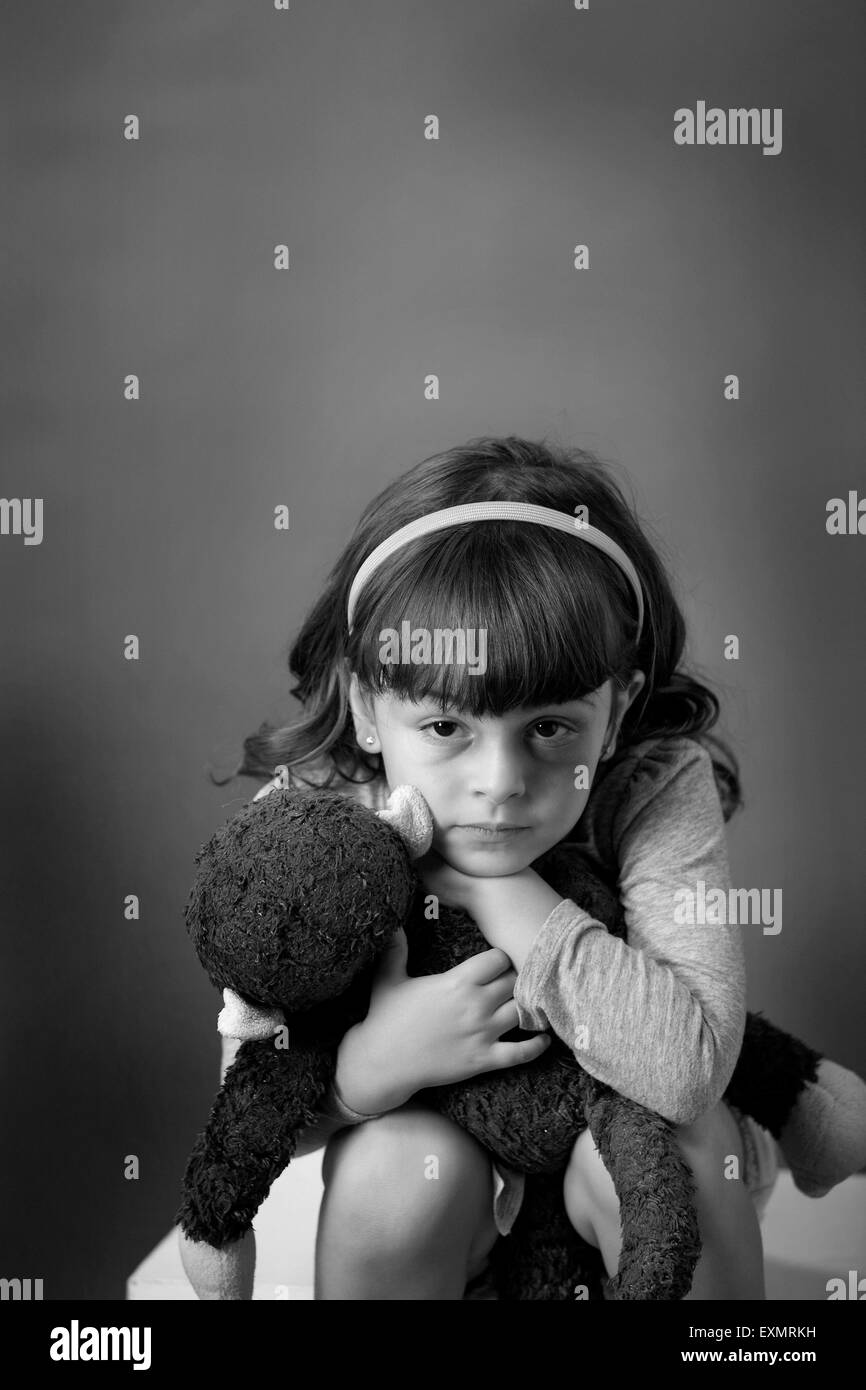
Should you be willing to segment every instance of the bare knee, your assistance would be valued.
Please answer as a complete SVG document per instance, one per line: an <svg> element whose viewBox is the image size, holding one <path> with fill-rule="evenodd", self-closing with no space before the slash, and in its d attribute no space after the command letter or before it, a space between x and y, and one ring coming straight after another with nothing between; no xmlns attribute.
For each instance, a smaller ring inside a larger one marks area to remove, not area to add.
<svg viewBox="0 0 866 1390"><path fill-rule="evenodd" d="M340 1210L347 1218L346 1235L353 1234L363 1243L373 1240L378 1251L447 1238L470 1247L483 1224L485 1209L492 1209L492 1177L489 1158L474 1140L451 1121L433 1111L409 1104L371 1121L339 1131L327 1144L322 1170L325 1192L323 1207Z"/></svg>

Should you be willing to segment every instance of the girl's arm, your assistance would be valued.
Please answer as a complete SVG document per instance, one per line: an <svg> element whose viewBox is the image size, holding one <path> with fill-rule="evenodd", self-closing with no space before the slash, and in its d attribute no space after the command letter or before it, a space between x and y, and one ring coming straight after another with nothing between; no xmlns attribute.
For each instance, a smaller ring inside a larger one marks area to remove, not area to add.
<svg viewBox="0 0 866 1390"><path fill-rule="evenodd" d="M741 929L738 925L698 925L683 917L677 893L685 889L694 901L701 880L706 896L720 888L728 905L730 881L724 820L708 751L690 739L670 737L649 753L629 779L613 825L613 842L620 869L619 895L626 914L629 944L614 937L569 899L560 899L531 869L510 877L474 881L477 892L471 910L487 939L511 954L519 971L514 993L522 1029L552 1028L591 1075L675 1123L689 1123L715 1104L726 1089L738 1057L745 1025L745 976Z"/></svg>

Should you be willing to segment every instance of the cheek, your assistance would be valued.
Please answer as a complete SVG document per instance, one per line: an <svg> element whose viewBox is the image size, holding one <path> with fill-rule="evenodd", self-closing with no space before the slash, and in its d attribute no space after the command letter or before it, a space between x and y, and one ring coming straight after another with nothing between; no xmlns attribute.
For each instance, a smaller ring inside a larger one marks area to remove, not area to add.
<svg viewBox="0 0 866 1390"><path fill-rule="evenodd" d="M568 803L572 804L582 796L586 795L591 784L592 765L580 759L579 754L570 758L560 766L545 770L542 780L541 795L550 802L562 805Z"/></svg>
<svg viewBox="0 0 866 1390"><path fill-rule="evenodd" d="M405 739L391 731L386 731L381 737L382 762L391 783L395 785L395 780L405 782L411 780L411 776L415 771L419 760L413 754L411 747Z"/></svg>
<svg viewBox="0 0 866 1390"><path fill-rule="evenodd" d="M576 824L582 815L589 798L590 770L583 764L583 771L574 772L570 767L566 776L557 782L556 786L550 789L550 795L545 807L546 813L545 819L553 832L557 835L565 834Z"/></svg>
<svg viewBox="0 0 866 1390"><path fill-rule="evenodd" d="M383 767L390 788L403 784L413 785L418 788L429 804L435 820L439 809L444 809L453 797L451 786L445 784L445 779L416 749L408 748L397 741L392 740L383 744L382 757Z"/></svg>

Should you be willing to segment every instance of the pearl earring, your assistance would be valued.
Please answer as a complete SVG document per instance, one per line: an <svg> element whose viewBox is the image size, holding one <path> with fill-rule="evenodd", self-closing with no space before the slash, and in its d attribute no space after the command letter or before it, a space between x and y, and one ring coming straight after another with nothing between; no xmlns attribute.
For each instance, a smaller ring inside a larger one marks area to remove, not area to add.
<svg viewBox="0 0 866 1390"><path fill-rule="evenodd" d="M371 735L365 737L365 741L368 745L372 745L375 741L375 737Z"/></svg>

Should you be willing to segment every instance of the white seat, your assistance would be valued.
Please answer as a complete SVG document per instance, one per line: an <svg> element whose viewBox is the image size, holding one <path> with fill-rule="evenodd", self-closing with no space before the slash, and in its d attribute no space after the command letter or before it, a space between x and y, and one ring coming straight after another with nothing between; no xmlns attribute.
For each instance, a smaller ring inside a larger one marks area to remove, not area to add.
<svg viewBox="0 0 866 1390"><path fill-rule="evenodd" d="M763 1220L767 1300L826 1301L828 1279L841 1277L847 1283L850 1270L859 1271L859 1277L866 1277L866 1176L856 1174L819 1201L807 1198L797 1190L787 1169L781 1171ZM312 1299L316 1223L322 1194L321 1166L323 1149L294 1161L278 1179L254 1220L257 1253L254 1299ZM130 1276L127 1283L128 1300L194 1300L196 1296L183 1271L178 1248L176 1229L172 1229Z"/></svg>

